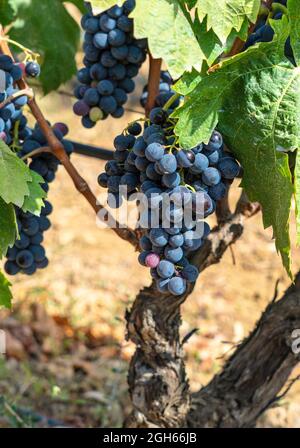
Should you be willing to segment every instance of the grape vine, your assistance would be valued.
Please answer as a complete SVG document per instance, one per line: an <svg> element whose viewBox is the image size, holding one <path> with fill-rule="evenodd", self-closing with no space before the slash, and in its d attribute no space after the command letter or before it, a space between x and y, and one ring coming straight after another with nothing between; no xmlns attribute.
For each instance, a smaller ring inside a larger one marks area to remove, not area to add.
<svg viewBox="0 0 300 448"><path fill-rule="evenodd" d="M128 426L185 426L190 402L182 349L190 334L182 338L180 332L180 307L191 292L203 270L220 260L223 254L243 233L245 219L261 210L265 227L272 227L276 246L288 274L292 277L289 227L293 200L300 239L300 160L299 156L300 52L300 24L297 0L278 0L191 1L131 0L121 1L107 0L73 1L71 6L59 1L14 2L2 0L0 7L0 250L5 272L10 276L19 274L31 275L49 265L43 238L51 223L52 204L46 198L59 166L63 166L77 190L105 223L114 222L113 231L137 249L139 264L150 269L151 285L142 290L126 314L128 338L137 346L128 377L134 407ZM140 100L146 116L128 124L122 133L113 138L113 160L108 161L98 179L99 185L107 190L107 206L99 202L70 159L72 145L66 138L68 127L63 123L50 124L39 106L32 88L38 86L47 94L63 85L72 89L76 98L73 109L85 128L99 127L99 139L107 117L120 118L125 114L125 105L135 89L135 79L148 56L149 60L149 77ZM257 412L260 416L282 386L276 377L279 369L273 359L261 362L264 344L255 337L264 333L256 330L231 359L224 375L220 375L205 389L210 392L200 399L201 407L212 397L213 424L228 426L228 415L239 426L253 425L253 411L247 421L249 399L244 406L247 410L237 423L239 410L230 408L232 402L243 410L243 391L236 397L235 379L251 373L244 348L256 341L251 356L257 358L257 372L252 376L265 384L246 396L263 402ZM127 201L135 201L139 214L137 228L131 229L114 220L111 211L127 205ZM0 305L10 306L12 298L8 280L0 272ZM285 359L281 377L287 378L295 362L288 364L291 354L284 351L276 359ZM77 52L83 34L83 68L76 69ZM241 188L240 198L233 210L228 191ZM262 319L258 330L268 322L268 335L261 340L269 342L270 319ZM244 372L236 368L240 349L242 353ZM206 219L214 215L217 225L211 229ZM273 303L266 312L272 311L273 327L277 325ZM278 347L286 347L286 331ZM268 400L261 400L266 383ZM294 321L289 308L286 321ZM83 14L79 26L78 10Z"/></svg>

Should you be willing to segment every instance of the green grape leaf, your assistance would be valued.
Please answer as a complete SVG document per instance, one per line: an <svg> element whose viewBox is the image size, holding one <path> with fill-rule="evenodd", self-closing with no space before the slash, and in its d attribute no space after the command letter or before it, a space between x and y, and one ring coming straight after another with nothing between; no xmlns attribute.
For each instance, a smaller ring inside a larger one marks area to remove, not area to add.
<svg viewBox="0 0 300 448"><path fill-rule="evenodd" d="M40 216L41 210L44 205L43 199L47 196L45 192L42 188L40 184L44 184L44 179L40 175L31 170L32 182L28 183L29 191L29 195L25 197L25 199L22 208L23 212L29 212L37 216Z"/></svg>
<svg viewBox="0 0 300 448"><path fill-rule="evenodd" d="M2 258L6 253L9 247L11 247L17 239L18 233L16 221L15 210L14 206L11 204L6 204L0 197L0 258Z"/></svg>
<svg viewBox="0 0 300 448"><path fill-rule="evenodd" d="M217 124L227 143L244 168L244 174L242 184L251 200L261 202L265 227L273 226L277 249L281 254L284 265L291 276L290 259L289 219L293 185L287 155L282 151L292 151L300 146L300 69L293 66L284 56L284 45L289 31L287 21L271 22L277 30L277 34L272 43L263 43L223 62L214 67L212 72L201 78L199 84L188 96L184 106L172 114L180 119L175 129L183 147L191 147L202 141L208 142L213 129Z"/></svg>
<svg viewBox="0 0 300 448"><path fill-rule="evenodd" d="M16 14L16 10L13 6L13 0L0 0L0 25L1 23L4 27L5 26L11 23L14 19Z"/></svg>
<svg viewBox="0 0 300 448"><path fill-rule="evenodd" d="M0 139L0 195L6 203L12 203L20 207L24 204L24 197L29 195L29 191L28 182L32 182L30 171L24 162L18 158L16 154L12 152L8 146Z"/></svg>
<svg viewBox="0 0 300 448"><path fill-rule="evenodd" d="M21 5L18 10L18 20L15 21L10 32L11 37L25 46L41 54L42 60L42 70L40 78L43 89L45 94L57 89L61 84L67 82L76 72L76 63L75 59L80 37L80 30L78 25L68 12L61 0L32 0Z"/></svg>
<svg viewBox="0 0 300 448"><path fill-rule="evenodd" d="M194 8L197 3L198 0L185 0L185 2L188 8L188 9L192 10L190 9Z"/></svg>
<svg viewBox="0 0 300 448"><path fill-rule="evenodd" d="M244 41L248 38L248 27L249 23L247 19L245 19L241 28L239 32L232 30L225 43L223 45L218 37L211 28L208 31L207 22L207 16L203 19L202 24L199 19L197 12L194 23L194 28L200 47L204 54L207 62L208 66L211 66L222 53L227 53L231 48L237 37Z"/></svg>
<svg viewBox="0 0 300 448"><path fill-rule="evenodd" d="M176 83L173 87L173 91L174 90L182 95L187 95L192 92L193 92L200 82L205 75L207 73L199 73L194 69L190 72L185 72L183 75ZM182 107L179 111L180 120L181 119L183 118L183 111Z"/></svg>
<svg viewBox="0 0 300 448"><path fill-rule="evenodd" d="M96 13L100 13L106 10L115 5L121 6L124 2L124 0L89 0L89 2L92 6L94 12Z"/></svg>
<svg viewBox="0 0 300 448"><path fill-rule="evenodd" d="M296 161L295 169L294 173L295 179L295 192L296 210L296 214L297 234L297 244L300 245L300 150L297 150Z"/></svg>
<svg viewBox="0 0 300 448"><path fill-rule="evenodd" d="M195 28L199 43L204 53L209 66L215 61L220 54L228 52L237 37L243 40L246 40L248 33L248 24L246 20L239 34L233 31L232 31L224 47L212 30L206 32L206 17L201 25L196 15L195 24ZM185 72L179 79L173 88L174 90L182 95L187 95L194 90L194 89L199 83L205 73L204 70L208 70L205 63L202 67L202 73L197 72L194 68L191 72Z"/></svg>
<svg viewBox="0 0 300 448"><path fill-rule="evenodd" d="M134 32L136 38L148 38L149 47L153 58L162 58L165 62L170 72L174 79L178 78L186 71L191 71L193 67L200 70L205 56L200 47L194 32L193 25L182 9L180 0L137 0L135 10L130 14L134 19L135 28Z"/></svg>
<svg viewBox="0 0 300 448"><path fill-rule="evenodd" d="M10 288L11 284L0 270L0 307L2 306L8 309L11 309L12 305L12 301L13 297Z"/></svg>
<svg viewBox="0 0 300 448"><path fill-rule="evenodd" d="M300 65L300 18L299 1L297 0L288 0L288 10L291 30L290 33L291 44L293 51L294 57L296 61L297 65Z"/></svg>
<svg viewBox="0 0 300 448"><path fill-rule="evenodd" d="M260 0L198 0L196 5L201 22L207 16L207 30L213 29L213 31L224 45L232 30L239 32L244 24L245 18L251 22L255 22L260 8Z"/></svg>

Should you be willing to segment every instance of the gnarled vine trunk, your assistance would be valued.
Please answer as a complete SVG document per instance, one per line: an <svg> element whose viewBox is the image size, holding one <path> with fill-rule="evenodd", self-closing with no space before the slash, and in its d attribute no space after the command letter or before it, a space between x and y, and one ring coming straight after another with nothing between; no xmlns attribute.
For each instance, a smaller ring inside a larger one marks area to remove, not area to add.
<svg viewBox="0 0 300 448"><path fill-rule="evenodd" d="M300 273L296 283L289 288L281 300L268 306L251 335L239 346L234 354L227 362L221 373L215 376L209 384L197 393L190 395L188 381L185 370L183 344L179 333L181 321L180 307L192 291L192 287L182 296L177 298L173 296L158 293L154 286L143 289L138 295L131 310L126 314L128 338L136 344L136 351L131 361L128 378L130 395L132 399L133 410L125 423L125 427L148 427L175 428L187 426L192 427L239 427L254 426L257 419L274 401L281 390L299 359L291 350L291 336L293 329L300 328ZM219 225L214 229L202 248L193 258L192 262L198 266L201 271L213 264L219 262L227 248L236 242L243 232L245 218L254 215L259 209L258 204L250 204L243 195L238 203L234 214L228 214L228 208L219 217Z"/></svg>
<svg viewBox="0 0 300 448"><path fill-rule="evenodd" d="M226 363L220 374L216 375L208 385L192 396L191 407L188 416L188 424L192 427L249 427L254 426L259 416L273 404L279 398L278 394L284 386L290 375L300 359L300 354L294 353L292 349L292 334L295 329L300 329L300 272L294 285L289 288L278 302L273 302L267 307L259 321L249 337L245 339Z"/></svg>

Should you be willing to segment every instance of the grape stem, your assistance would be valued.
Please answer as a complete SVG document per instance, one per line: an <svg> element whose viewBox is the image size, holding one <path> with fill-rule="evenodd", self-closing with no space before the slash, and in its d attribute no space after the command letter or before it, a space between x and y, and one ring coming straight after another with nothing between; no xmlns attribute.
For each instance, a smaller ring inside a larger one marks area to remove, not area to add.
<svg viewBox="0 0 300 448"><path fill-rule="evenodd" d="M58 140L43 114L36 101L34 96L28 99L28 105L33 115L40 127L47 141L52 153L62 164L72 180L75 187L85 198L98 216L99 218L100 216L99 212L104 210L106 212L104 217L100 217L102 221L107 221L111 219L115 221L115 226L113 229L116 234L123 239L129 242L137 249L139 245L137 236L133 230L128 228L121 228L120 224L116 222L109 212L101 205L85 180L81 176L70 160L64 149L63 144ZM13 59L13 56L8 45L9 39L5 38L3 28L0 24L0 52L9 56ZM26 81L22 78L17 84L20 90L27 90L28 88Z"/></svg>
<svg viewBox="0 0 300 448"><path fill-rule="evenodd" d="M149 68L148 89L148 96L145 108L146 115L148 118L150 111L154 108L155 104L155 99L159 93L160 75L161 73L162 59L154 59L150 53L149 54L150 64Z"/></svg>
<svg viewBox="0 0 300 448"><path fill-rule="evenodd" d="M10 103L19 97L23 96L27 96L29 98L33 98L34 95L32 89L27 87L23 89L16 92L1 103L0 104L0 108L4 107L5 105Z"/></svg>
<svg viewBox="0 0 300 448"><path fill-rule="evenodd" d="M0 39L8 44L9 43L19 48L24 51L25 54L30 55L31 55L36 59L40 57L40 54L34 52L22 45L16 41L9 38L4 35L2 35L1 37L0 35Z"/></svg>
<svg viewBox="0 0 300 448"><path fill-rule="evenodd" d="M42 147L38 148L27 154L23 157L21 159L25 161L26 160L35 156L43 153L47 153L52 152L51 148L48 146L44 146L46 147Z"/></svg>
<svg viewBox="0 0 300 448"><path fill-rule="evenodd" d="M163 108L163 110L167 111L177 99L181 97L181 94L177 93L175 93L166 103Z"/></svg>

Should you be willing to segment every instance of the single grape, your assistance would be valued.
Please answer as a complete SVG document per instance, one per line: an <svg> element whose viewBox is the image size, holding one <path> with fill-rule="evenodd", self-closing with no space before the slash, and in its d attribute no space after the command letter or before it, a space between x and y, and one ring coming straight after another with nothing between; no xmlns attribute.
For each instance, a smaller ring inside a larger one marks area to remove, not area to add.
<svg viewBox="0 0 300 448"><path fill-rule="evenodd" d="M220 172L223 178L230 180L231 180L238 176L240 171L240 167L236 160L231 157L225 157L220 160L220 161L218 165L218 169Z"/></svg>
<svg viewBox="0 0 300 448"><path fill-rule="evenodd" d="M181 276L189 282L191 283L195 283L199 276L199 272L197 268L193 265L189 264L186 266L185 266L181 272Z"/></svg>
<svg viewBox="0 0 300 448"><path fill-rule="evenodd" d="M177 168L177 164L176 157L172 154L165 154L159 161L159 166L163 174L171 174L175 172Z"/></svg>
<svg viewBox="0 0 300 448"><path fill-rule="evenodd" d="M157 268L158 275L162 278L167 279L171 278L174 274L175 270L174 264L169 261L165 260L161 260Z"/></svg>
<svg viewBox="0 0 300 448"><path fill-rule="evenodd" d="M160 261L160 257L156 254L154 253L150 253L145 259L145 263L147 267L151 268L155 268L159 265Z"/></svg>
<svg viewBox="0 0 300 448"><path fill-rule="evenodd" d="M112 96L106 96L102 98L101 99L99 104L101 109L106 113L112 113L116 111L117 107L117 103L114 97Z"/></svg>
<svg viewBox="0 0 300 448"><path fill-rule="evenodd" d="M35 78L40 76L41 70L40 66L37 62L33 61L29 61L31 62L27 62L25 69L26 75L28 75L30 77Z"/></svg>
<svg viewBox="0 0 300 448"><path fill-rule="evenodd" d="M183 278L179 277L174 277L169 281L168 285L168 289L170 293L176 296L179 296L185 293L187 288L186 283L186 282Z"/></svg>
<svg viewBox="0 0 300 448"><path fill-rule="evenodd" d="M28 250L24 250L20 252L19 252L16 258L16 262L17 264L20 268L25 269L29 268L34 262L34 257L32 253Z"/></svg>
<svg viewBox="0 0 300 448"><path fill-rule="evenodd" d="M149 234L149 237L153 245L160 247L163 247L167 245L168 243L168 235L163 229L157 228L159 229L152 229Z"/></svg>
<svg viewBox="0 0 300 448"><path fill-rule="evenodd" d="M218 184L221 180L221 175L219 170L215 168L211 167L210 167L205 170L204 171L202 175L202 181L208 186L213 186Z"/></svg>
<svg viewBox="0 0 300 448"><path fill-rule="evenodd" d="M180 261L183 256L183 251L181 247L175 247L167 246L165 249L164 254L167 260L172 261L170 262L176 263Z"/></svg>
<svg viewBox="0 0 300 448"><path fill-rule="evenodd" d="M113 93L114 89L114 87L111 81L107 80L102 80L98 83L97 88L98 92L102 95L110 95Z"/></svg>

